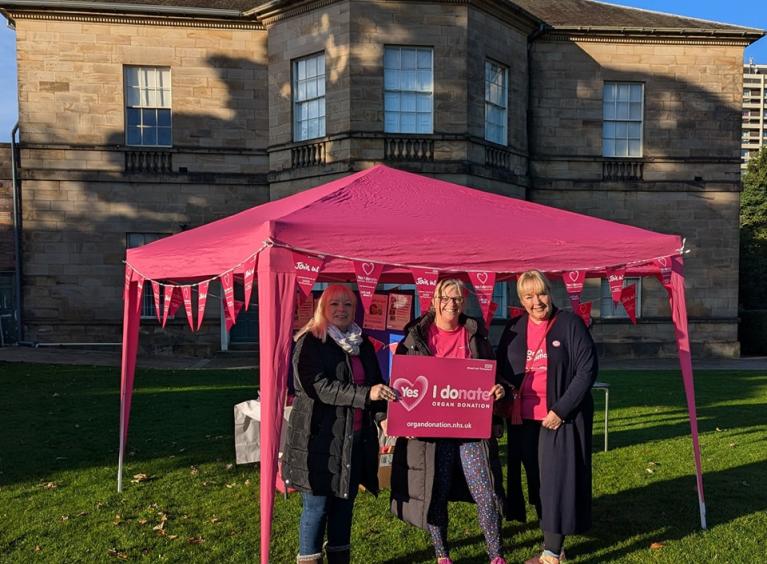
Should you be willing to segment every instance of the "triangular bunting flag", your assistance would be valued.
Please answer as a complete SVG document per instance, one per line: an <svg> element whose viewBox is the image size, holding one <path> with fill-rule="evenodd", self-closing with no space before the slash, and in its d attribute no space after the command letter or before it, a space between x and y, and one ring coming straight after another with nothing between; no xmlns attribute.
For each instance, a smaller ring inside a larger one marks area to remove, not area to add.
<svg viewBox="0 0 767 564"><path fill-rule="evenodd" d="M420 311L423 314L429 311L438 279L439 275L438 271L433 269L411 268L411 273L415 283L419 299Z"/></svg>
<svg viewBox="0 0 767 564"><path fill-rule="evenodd" d="M255 255L246 261L244 267L244 276L243 280L244 288L244 307L247 312L250 304L253 285L256 267L257 255Z"/></svg>
<svg viewBox="0 0 767 564"><path fill-rule="evenodd" d="M303 300L310 295L320 272L324 259L325 258L307 255L293 251L292 253L296 275L296 283L300 291L299 297Z"/></svg>
<svg viewBox="0 0 767 564"><path fill-rule="evenodd" d="M624 308L629 318L633 324L636 324L636 284L631 285L623 288L621 294L620 301Z"/></svg>
<svg viewBox="0 0 767 564"><path fill-rule="evenodd" d="M492 299L493 292L496 275L494 272L469 272L468 274L475 291L476 296L484 319L487 319L490 306Z"/></svg>
<svg viewBox="0 0 767 564"><path fill-rule="evenodd" d="M160 286L158 282L152 280L151 284L156 314L158 322L161 322L162 320L160 305Z"/></svg>
<svg viewBox="0 0 767 564"><path fill-rule="evenodd" d="M164 328L169 317L171 308L176 294L176 287L172 285L165 285L163 289L163 308L162 327Z"/></svg>
<svg viewBox="0 0 767 564"><path fill-rule="evenodd" d="M369 340L373 346L374 350L376 353L383 349L386 346L385 343L373 337L368 335Z"/></svg>
<svg viewBox="0 0 767 564"><path fill-rule="evenodd" d="M234 309L234 298L233 273L230 271L223 273L220 278L226 307L229 311L229 316L234 319L236 317Z"/></svg>
<svg viewBox="0 0 767 564"><path fill-rule="evenodd" d="M367 262L353 261L355 270L359 295L363 305L364 311L368 311L379 279L383 269L383 265L371 262Z"/></svg>
<svg viewBox="0 0 767 564"><path fill-rule="evenodd" d="M615 304L620 303L621 293L623 286L625 274L625 267L619 267L607 271L607 277L613 301Z"/></svg>
<svg viewBox="0 0 767 564"><path fill-rule="evenodd" d="M592 302L585 302L583 303L579 303L576 309L574 310L577 315L582 318L582 319L587 328L591 325L591 318Z"/></svg>
<svg viewBox="0 0 767 564"><path fill-rule="evenodd" d="M664 286L668 287L671 285L672 263L671 256L667 257L662 257L654 259L654 263L659 269L658 277Z"/></svg>
<svg viewBox="0 0 767 564"><path fill-rule="evenodd" d="M236 322L236 319L243 307L244 306L244 302L238 300L234 300L234 307L233 309L234 313L234 317L230 316L228 308L224 308L225 324L227 333L229 332Z"/></svg>
<svg viewBox="0 0 767 564"><path fill-rule="evenodd" d="M198 286L198 302L197 321L197 325L196 330L199 331L203 321L207 298L208 293L209 281L203 281Z"/></svg>
<svg viewBox="0 0 767 564"><path fill-rule="evenodd" d="M191 330L194 331L194 327L192 305L192 290L191 286L181 286L181 293L186 314L189 325Z"/></svg>
<svg viewBox="0 0 767 564"><path fill-rule="evenodd" d="M567 293L574 310L580 302L580 298L584 284L586 271L572 271L564 272L562 278L566 288Z"/></svg>

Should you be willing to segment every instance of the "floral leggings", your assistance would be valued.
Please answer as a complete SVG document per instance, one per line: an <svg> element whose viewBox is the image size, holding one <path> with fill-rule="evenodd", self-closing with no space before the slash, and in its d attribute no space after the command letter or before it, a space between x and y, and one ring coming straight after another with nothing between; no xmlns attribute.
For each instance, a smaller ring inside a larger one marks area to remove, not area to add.
<svg viewBox="0 0 767 564"><path fill-rule="evenodd" d="M427 527L431 536L437 558L448 557L447 527L448 523L448 498L451 487L454 466L459 459L470 492L477 506L479 524L485 537L487 552L491 560L502 555L500 535L500 522L499 505L494 491L489 466L481 442L477 441L461 443L450 440L441 440L436 443L435 480Z"/></svg>

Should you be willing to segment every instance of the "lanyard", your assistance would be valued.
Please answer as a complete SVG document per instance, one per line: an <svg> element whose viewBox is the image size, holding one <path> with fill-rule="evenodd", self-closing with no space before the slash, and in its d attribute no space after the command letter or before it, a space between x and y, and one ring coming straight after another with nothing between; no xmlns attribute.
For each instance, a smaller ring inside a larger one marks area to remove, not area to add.
<svg viewBox="0 0 767 564"><path fill-rule="evenodd" d="M535 355L540 348L542 344L546 338L549 332L554 325L556 321L558 316L556 315L548 321L546 329L543 335L539 341L537 345L533 350L533 360ZM531 362L526 360L525 368L525 372L528 373L528 363Z"/></svg>

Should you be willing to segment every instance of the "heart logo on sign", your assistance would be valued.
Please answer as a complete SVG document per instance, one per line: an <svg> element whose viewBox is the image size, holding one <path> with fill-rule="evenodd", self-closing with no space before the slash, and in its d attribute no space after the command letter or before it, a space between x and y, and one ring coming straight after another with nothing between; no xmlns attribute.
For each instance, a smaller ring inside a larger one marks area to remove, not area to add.
<svg viewBox="0 0 767 564"><path fill-rule="evenodd" d="M657 259L659 264L663 267L666 267L667 265L667 259L664 257L662 257Z"/></svg>
<svg viewBox="0 0 767 564"><path fill-rule="evenodd" d="M569 276L572 282L576 282L578 278L578 272L576 271L571 271L569 274Z"/></svg>
<svg viewBox="0 0 767 564"><path fill-rule="evenodd" d="M413 384L408 378L399 378L391 385L398 393L398 401L408 412L413 410L425 398L428 385L428 380L423 376L418 376Z"/></svg>
<svg viewBox="0 0 767 564"><path fill-rule="evenodd" d="M366 275L369 276L373 271L375 267L373 263L365 262L367 263L362 263L362 268Z"/></svg>
<svg viewBox="0 0 767 564"><path fill-rule="evenodd" d="M477 273L476 277L479 282L484 285L487 282L488 276L486 272L479 272L481 273Z"/></svg>

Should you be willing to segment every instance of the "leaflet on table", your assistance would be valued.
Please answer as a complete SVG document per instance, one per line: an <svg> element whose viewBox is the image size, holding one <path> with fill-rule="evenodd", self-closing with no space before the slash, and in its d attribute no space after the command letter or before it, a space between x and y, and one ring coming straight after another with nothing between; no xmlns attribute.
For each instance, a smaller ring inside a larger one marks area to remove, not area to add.
<svg viewBox="0 0 767 564"><path fill-rule="evenodd" d="M388 434L394 436L453 438L489 438L491 434L493 397L490 392L495 382L495 361L487 360L442 358L422 356L395 355L393 359L390 384L398 392L398 401L388 402Z"/></svg>

